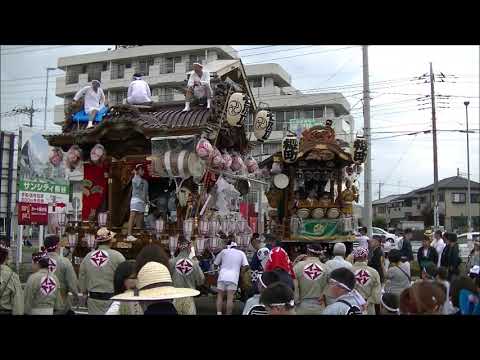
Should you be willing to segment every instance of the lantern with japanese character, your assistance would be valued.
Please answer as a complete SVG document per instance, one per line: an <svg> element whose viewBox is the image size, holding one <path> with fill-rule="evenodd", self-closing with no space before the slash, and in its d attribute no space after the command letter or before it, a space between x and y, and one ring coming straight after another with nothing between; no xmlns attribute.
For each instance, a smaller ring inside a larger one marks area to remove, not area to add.
<svg viewBox="0 0 480 360"><path fill-rule="evenodd" d="M227 122L230 126L242 126L246 119L250 110L251 102L249 98L246 94L240 93L233 93L230 97L228 101L226 118Z"/></svg>
<svg viewBox="0 0 480 360"><path fill-rule="evenodd" d="M297 137L293 135L288 135L290 136L285 137L282 142L282 156L284 161L288 163L294 163L297 158L298 153L299 149L299 143Z"/></svg>
<svg viewBox="0 0 480 360"><path fill-rule="evenodd" d="M254 134L258 141L262 142L267 140L272 132L273 126L274 121L272 112L265 110L261 110L256 114L253 126L253 130Z"/></svg>

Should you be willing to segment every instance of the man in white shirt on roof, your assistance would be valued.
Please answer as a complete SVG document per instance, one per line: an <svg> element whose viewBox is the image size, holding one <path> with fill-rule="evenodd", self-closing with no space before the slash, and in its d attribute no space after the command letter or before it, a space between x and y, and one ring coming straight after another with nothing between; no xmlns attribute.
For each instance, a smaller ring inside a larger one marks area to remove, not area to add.
<svg viewBox="0 0 480 360"><path fill-rule="evenodd" d="M203 65L199 63L193 63L193 71L190 76L187 85L186 100L185 107L182 111L190 111L190 103L194 96L199 99L206 97L207 99L207 109L210 109L211 103L212 94L212 90L210 84L210 72L203 70Z"/></svg>
<svg viewBox="0 0 480 360"><path fill-rule="evenodd" d="M86 86L77 92L73 99L75 103L82 97L84 97L84 107L85 113L89 116L89 120L87 128L93 127L93 122L99 110L105 106L105 96L103 91L100 87L100 80L93 80L91 85Z"/></svg>
<svg viewBox="0 0 480 360"><path fill-rule="evenodd" d="M135 105L148 105L152 102L151 97L151 91L149 86L147 82L142 79L142 74L137 73L133 75L133 80L130 84L128 89L127 100L128 104Z"/></svg>

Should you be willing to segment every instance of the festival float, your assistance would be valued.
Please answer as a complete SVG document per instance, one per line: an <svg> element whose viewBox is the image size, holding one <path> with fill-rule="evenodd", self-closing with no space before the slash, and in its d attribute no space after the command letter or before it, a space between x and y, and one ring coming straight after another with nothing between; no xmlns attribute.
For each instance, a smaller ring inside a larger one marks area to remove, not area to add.
<svg viewBox="0 0 480 360"><path fill-rule="evenodd" d="M109 108L93 128L87 128L87 121L76 116L78 108L68 109L62 133L46 136L50 145L67 152L68 172L72 195L72 201L65 214L59 216L63 246L70 249L77 269L83 257L95 246L95 234L100 227L106 226L117 234L111 247L124 254L127 259L133 259L144 245L153 242L164 245L173 256L180 233L193 240L197 254L202 254L205 249L218 250L224 247L223 239L232 234L240 247L247 248L253 226L239 214L239 206L242 196L248 194L252 181L258 181L258 164L249 154L254 142L247 139L248 119L255 119L253 126L260 142L265 140L271 131L272 120L270 111L258 108L252 95L241 60L218 60L204 66L211 76L211 86L213 91L212 110L201 103L193 104L190 111L182 112L183 103L165 104L154 103L150 106L117 105ZM126 241L133 172L136 164L145 164L145 177L149 184L148 214L155 214L154 226L133 229L133 235L138 239L133 242Z"/></svg>
<svg viewBox="0 0 480 360"><path fill-rule="evenodd" d="M260 165L264 177L271 179L266 194L269 205L267 230L277 239L281 239L287 248L291 245L313 242L329 243L342 242L352 245L354 238L354 221L353 206L359 199L357 179L362 170L362 163L366 160L367 143L363 137L357 137L353 145L353 153L350 144L336 138L331 119L327 120L324 126L320 125L305 129L298 138L294 133L285 137L282 142L282 150L263 161Z"/></svg>

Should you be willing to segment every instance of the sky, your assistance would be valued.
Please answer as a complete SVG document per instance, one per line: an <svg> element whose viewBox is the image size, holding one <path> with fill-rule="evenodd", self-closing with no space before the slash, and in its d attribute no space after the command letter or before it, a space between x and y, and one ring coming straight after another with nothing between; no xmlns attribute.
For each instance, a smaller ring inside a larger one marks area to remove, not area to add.
<svg viewBox="0 0 480 360"><path fill-rule="evenodd" d="M479 114L479 46L396 46L369 46L369 75L371 95L371 110L373 199L378 198L379 183L382 182L381 196L404 193L433 183L433 163L432 134L404 135L410 133L432 129L431 115L429 98L422 97L430 94L430 84L416 78L428 73L431 61L435 75L445 74L444 83L439 76L434 84L437 97L437 130L464 130L466 126L464 101L470 101L468 108L469 128L478 130L470 135L470 163L472 180L480 181ZM344 45L335 46L331 45L232 45L238 50L244 64L269 63L278 63L291 75L292 85L305 93L324 92L341 92L350 103L355 122L355 131L360 133L363 127L362 96L362 46ZM37 46L14 45L1 47L1 102L0 113L5 113L18 106L29 106L33 99L35 109L41 110L34 115L34 127L43 128L45 102L46 67L56 67L58 57L103 51L114 46L57 46L53 45ZM466 177L467 169L467 159L466 134L452 131L439 131L437 136L439 179L457 175L457 167ZM62 70L50 71L47 113L47 127L49 131L59 131L59 127L53 124L53 106L62 103L62 99L55 97L55 77L64 75ZM14 131L23 123L29 122L27 116L7 117L2 116L2 130Z"/></svg>

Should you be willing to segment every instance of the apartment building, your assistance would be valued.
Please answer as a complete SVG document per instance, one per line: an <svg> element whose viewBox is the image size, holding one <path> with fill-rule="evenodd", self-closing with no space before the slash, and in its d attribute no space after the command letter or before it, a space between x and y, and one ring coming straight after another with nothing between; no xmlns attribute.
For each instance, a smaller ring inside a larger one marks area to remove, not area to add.
<svg viewBox="0 0 480 360"><path fill-rule="evenodd" d="M414 220L424 221L426 216L430 216L433 210L433 184L402 195L393 195L374 201L372 205L373 209L374 217L379 217L385 219L390 226L394 226L403 220ZM468 180L462 177L457 175L439 181L439 215L440 225L444 226L447 231L462 231L466 230L467 224L467 190ZM480 183L474 181L470 181L471 193L471 205L470 209L472 218L472 226L477 232L480 227Z"/></svg>

